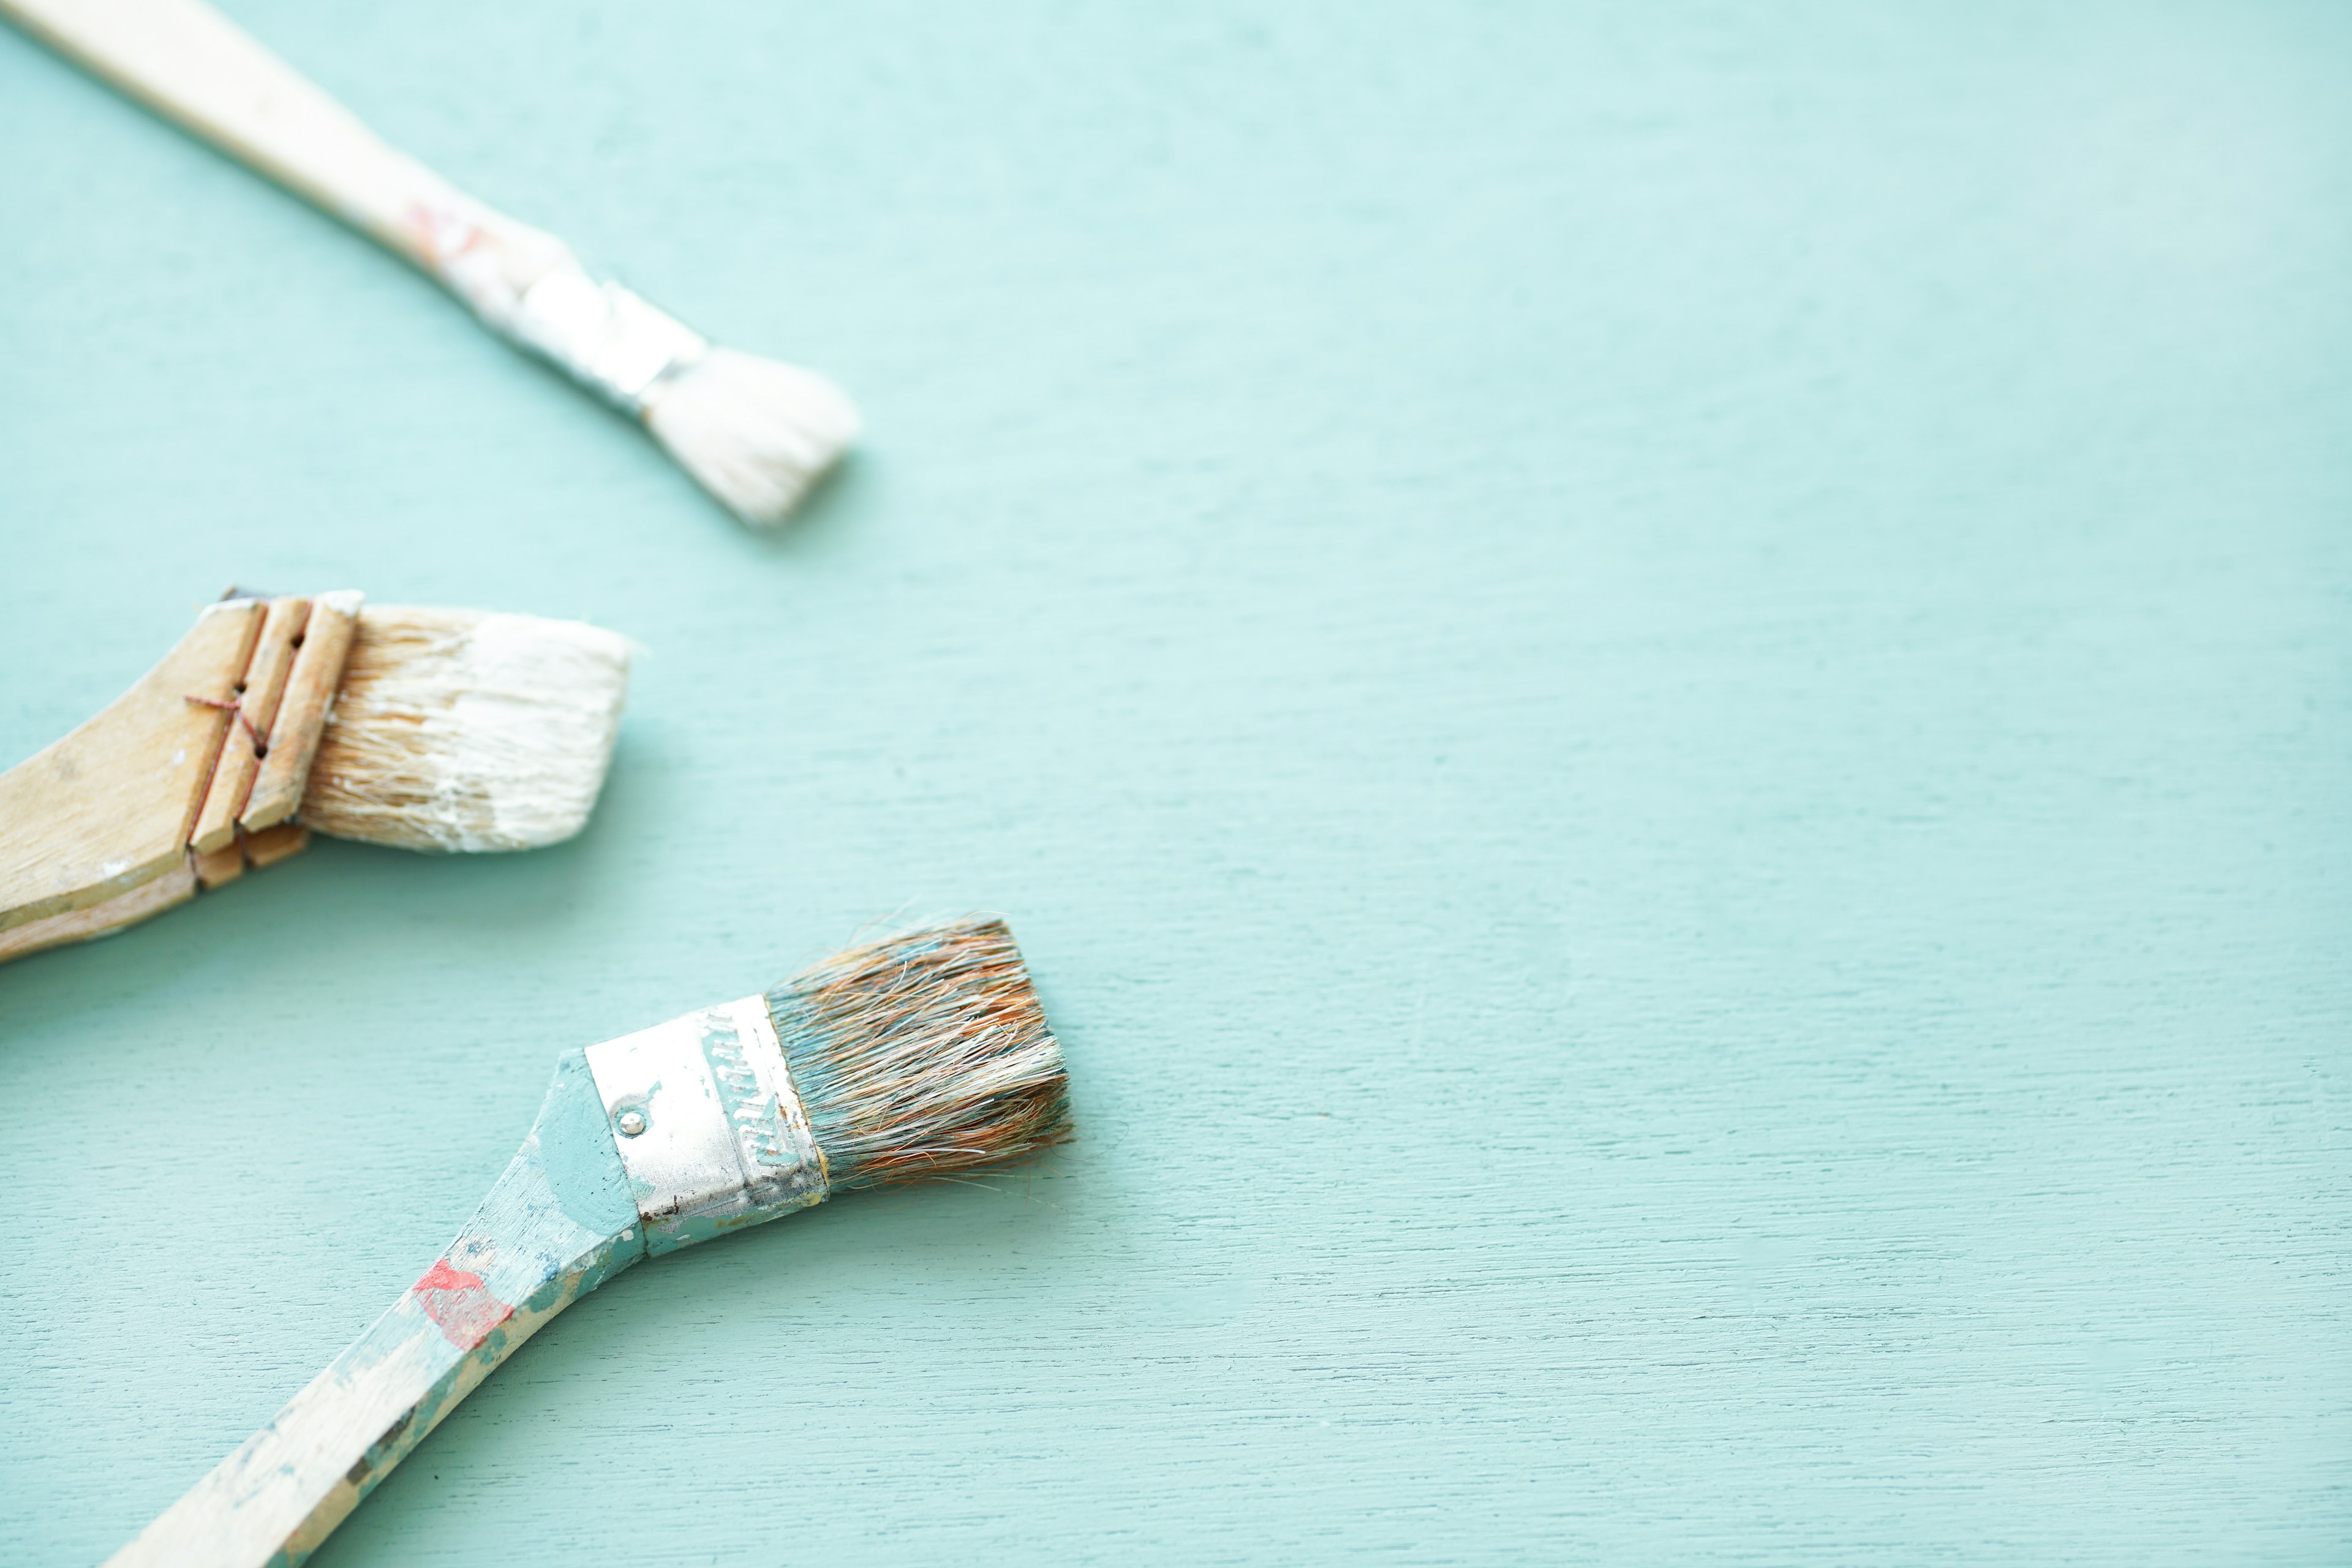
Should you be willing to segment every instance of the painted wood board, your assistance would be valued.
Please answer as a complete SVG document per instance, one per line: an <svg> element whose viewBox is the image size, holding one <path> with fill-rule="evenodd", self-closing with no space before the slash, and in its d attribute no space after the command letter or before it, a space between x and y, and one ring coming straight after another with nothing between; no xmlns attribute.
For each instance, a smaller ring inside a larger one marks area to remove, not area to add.
<svg viewBox="0 0 2352 1568"><path fill-rule="evenodd" d="M1083 1140L1047 1170L979 1186L858 1198L631 1273L551 1324L431 1437L315 1560L323 1564L1090 1562L2326 1563L2352 1552L2352 17L2315 4L1673 7L705 5L374 8L234 0L226 9L398 141L723 338L836 374L868 412L871 448L789 536L741 532L646 443L354 237L0 33L0 273L12 297L0 405L0 762L28 755L122 691L226 583L588 617L646 645L606 799L580 841L527 856L431 858L330 843L116 938L0 971L0 1080L22 1208L0 1253L0 1561L94 1563L265 1420L435 1258L514 1149L557 1054L764 984L891 911L1005 910L1070 1053Z"/></svg>

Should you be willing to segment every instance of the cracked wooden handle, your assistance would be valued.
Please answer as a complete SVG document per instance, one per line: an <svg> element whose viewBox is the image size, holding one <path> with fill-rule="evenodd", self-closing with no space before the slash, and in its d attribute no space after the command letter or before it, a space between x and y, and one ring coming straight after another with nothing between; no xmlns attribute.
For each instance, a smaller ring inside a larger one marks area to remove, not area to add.
<svg viewBox="0 0 2352 1568"><path fill-rule="evenodd" d="M0 828L6 845L0 868L0 961L115 931L304 847L308 832L292 821L349 647L361 597L348 590L311 598L238 599L208 606L179 645L123 696L70 734L0 776Z"/></svg>

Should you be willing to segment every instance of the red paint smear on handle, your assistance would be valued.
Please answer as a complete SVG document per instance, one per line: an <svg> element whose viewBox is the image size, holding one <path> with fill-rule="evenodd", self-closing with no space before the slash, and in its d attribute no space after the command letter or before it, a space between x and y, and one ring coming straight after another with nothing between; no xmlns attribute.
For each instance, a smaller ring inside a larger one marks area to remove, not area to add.
<svg viewBox="0 0 2352 1568"><path fill-rule="evenodd" d="M412 1288L412 1294L448 1341L461 1350L472 1350L511 1314L511 1307L488 1291L478 1275L453 1268L446 1258L438 1259Z"/></svg>

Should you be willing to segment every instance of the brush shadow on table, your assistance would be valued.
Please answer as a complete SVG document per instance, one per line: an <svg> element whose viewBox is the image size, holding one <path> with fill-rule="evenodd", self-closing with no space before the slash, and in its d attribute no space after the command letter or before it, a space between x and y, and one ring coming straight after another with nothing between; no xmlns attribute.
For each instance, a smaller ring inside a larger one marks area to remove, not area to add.
<svg viewBox="0 0 2352 1568"><path fill-rule="evenodd" d="M140 924L95 941L47 950L12 963L0 982L0 1011L16 1027L68 1016L88 1006L151 1001L205 986L208 977L261 977L292 965L315 973L342 964L380 970L421 914L433 927L500 936L500 946L553 940L592 897L605 848L593 823L578 838L547 848L504 855L423 855L314 836L309 849Z"/></svg>

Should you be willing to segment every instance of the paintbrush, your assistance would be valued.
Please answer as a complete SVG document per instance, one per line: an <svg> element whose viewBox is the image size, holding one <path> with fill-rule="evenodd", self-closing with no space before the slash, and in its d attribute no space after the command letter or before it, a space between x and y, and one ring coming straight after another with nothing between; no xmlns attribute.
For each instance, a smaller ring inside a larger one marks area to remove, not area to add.
<svg viewBox="0 0 2352 1568"><path fill-rule="evenodd" d="M563 1056L532 1131L457 1238L384 1316L260 1429L110 1561L115 1565L238 1568L300 1563L472 1387L556 1313L638 1260L798 1210L846 1188L954 1174L1047 1148L1070 1135L1064 1064L1007 927L996 919L974 917L916 930L835 955L778 988Z"/></svg>
<svg viewBox="0 0 2352 1568"><path fill-rule="evenodd" d="M495 332L547 360L643 425L707 490L750 524L775 525L847 448L858 431L857 413L840 389L811 371L714 346L704 337L618 284L592 277L563 241L491 209L374 135L355 116L201 0L0 0L0 13L185 128L378 241L446 287Z"/></svg>
<svg viewBox="0 0 2352 1568"><path fill-rule="evenodd" d="M356 591L270 597L231 590L136 686L74 731L0 776L0 960L114 931L305 847L310 831L418 850L467 851L527 848L562 841L581 830L600 791L616 734L632 645L621 636L579 622L459 610L367 606Z"/></svg>

